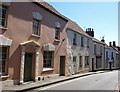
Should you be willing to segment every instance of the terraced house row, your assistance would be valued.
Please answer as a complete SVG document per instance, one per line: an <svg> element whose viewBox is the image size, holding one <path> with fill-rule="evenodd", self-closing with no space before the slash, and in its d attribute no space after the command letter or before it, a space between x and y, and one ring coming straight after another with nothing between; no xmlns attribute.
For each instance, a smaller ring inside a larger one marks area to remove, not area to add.
<svg viewBox="0 0 120 92"><path fill-rule="evenodd" d="M109 47L105 43L104 39L102 39L102 41L97 40L94 36L94 30L91 28L84 30L76 23L58 12L58 11L49 4L46 2L11 2L3 2L0 6L0 15L2 15L0 19L0 53L2 57L0 60L1 80L2 78L3 85L8 85L19 84L32 81L41 81L47 78L55 77L60 76L65 76L83 72L102 69L109 68L109 64L108 66L109 60L107 54L108 52L106 50L106 59L105 56L105 48ZM112 55L114 59L111 64L114 64L113 68L115 68L116 67L116 56ZM116 51L112 52L114 54L118 53L117 58L119 58L119 52L116 48L112 49ZM120 62L119 60L118 63Z"/></svg>

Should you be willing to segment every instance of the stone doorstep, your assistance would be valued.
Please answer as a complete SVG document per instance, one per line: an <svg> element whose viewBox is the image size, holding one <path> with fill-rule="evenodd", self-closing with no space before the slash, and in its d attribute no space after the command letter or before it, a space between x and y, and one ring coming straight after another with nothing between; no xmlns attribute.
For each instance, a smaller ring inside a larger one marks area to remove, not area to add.
<svg viewBox="0 0 120 92"><path fill-rule="evenodd" d="M41 81L52 79L55 79L60 77L59 74L54 74L52 75L40 76L39 76L41 79Z"/></svg>

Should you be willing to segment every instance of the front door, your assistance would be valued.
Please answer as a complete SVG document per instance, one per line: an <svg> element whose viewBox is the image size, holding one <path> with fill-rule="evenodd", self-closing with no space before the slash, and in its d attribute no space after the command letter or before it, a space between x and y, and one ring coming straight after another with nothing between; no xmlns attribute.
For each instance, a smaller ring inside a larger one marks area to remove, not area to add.
<svg viewBox="0 0 120 92"><path fill-rule="evenodd" d="M33 54L31 53L26 53L25 56L24 69L24 82L31 81L32 81L32 64Z"/></svg>
<svg viewBox="0 0 120 92"><path fill-rule="evenodd" d="M64 76L65 74L65 56L60 56L60 76Z"/></svg>
<svg viewBox="0 0 120 92"><path fill-rule="evenodd" d="M72 69L72 74L75 74L76 72L76 56L73 56L73 60Z"/></svg>
<svg viewBox="0 0 120 92"><path fill-rule="evenodd" d="M96 60L96 66L97 70L98 68L102 68L102 61L101 57L97 57Z"/></svg>
<svg viewBox="0 0 120 92"><path fill-rule="evenodd" d="M92 71L94 71L94 58L92 58Z"/></svg>

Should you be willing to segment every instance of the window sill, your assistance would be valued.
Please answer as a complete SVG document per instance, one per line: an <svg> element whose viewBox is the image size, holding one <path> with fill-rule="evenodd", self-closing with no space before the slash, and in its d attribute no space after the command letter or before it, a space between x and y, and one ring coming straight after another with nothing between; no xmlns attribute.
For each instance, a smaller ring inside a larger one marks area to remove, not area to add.
<svg viewBox="0 0 120 92"><path fill-rule="evenodd" d="M33 37L41 38L40 37L39 35L32 34Z"/></svg>
<svg viewBox="0 0 120 92"><path fill-rule="evenodd" d="M9 75L2 75L1 77L2 79L7 78L9 78Z"/></svg>
<svg viewBox="0 0 120 92"><path fill-rule="evenodd" d="M58 39L54 39L55 42L60 42L60 40Z"/></svg>
<svg viewBox="0 0 120 92"><path fill-rule="evenodd" d="M8 30L8 28L4 27L0 27L0 29L4 30Z"/></svg>
<svg viewBox="0 0 120 92"><path fill-rule="evenodd" d="M43 72L46 71L53 71L55 69L51 68L43 68L42 72L43 70Z"/></svg>

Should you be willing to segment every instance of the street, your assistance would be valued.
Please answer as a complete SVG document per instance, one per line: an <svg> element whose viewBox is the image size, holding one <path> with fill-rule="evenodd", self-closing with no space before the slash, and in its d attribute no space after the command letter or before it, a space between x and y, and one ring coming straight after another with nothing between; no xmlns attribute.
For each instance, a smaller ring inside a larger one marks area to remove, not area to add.
<svg viewBox="0 0 120 92"><path fill-rule="evenodd" d="M118 78L118 71L112 71L110 72L95 74L79 78L67 81L55 84L45 87L34 89L34 91L47 90L117 90Z"/></svg>

